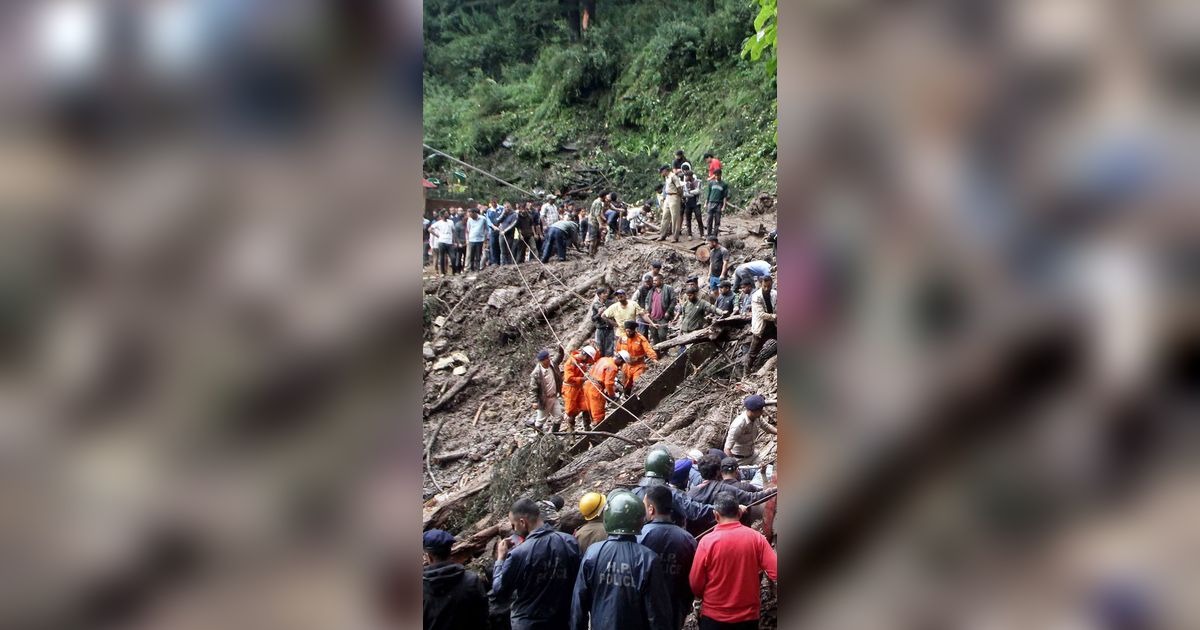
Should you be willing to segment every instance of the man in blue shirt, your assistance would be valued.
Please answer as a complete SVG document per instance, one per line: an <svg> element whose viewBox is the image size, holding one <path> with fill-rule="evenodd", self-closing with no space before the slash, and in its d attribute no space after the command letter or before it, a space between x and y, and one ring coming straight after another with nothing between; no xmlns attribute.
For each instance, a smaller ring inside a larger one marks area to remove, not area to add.
<svg viewBox="0 0 1200 630"><path fill-rule="evenodd" d="M498 223L503 213L503 207L497 207L497 202L492 198L484 215L487 221L488 259L490 265L500 265L500 245L499 238Z"/></svg>
<svg viewBox="0 0 1200 630"><path fill-rule="evenodd" d="M667 486L655 486L648 489L643 497L647 521L637 538L638 542L657 553L664 574L669 583L672 630L679 630L692 607L693 597L689 582L689 576L698 542L686 531L672 522L671 514L673 497Z"/></svg>
<svg viewBox="0 0 1200 630"><path fill-rule="evenodd" d="M736 268L735 275L735 287L738 289L745 285L753 287L758 279L765 276L770 276L771 272L771 267L770 263L764 260L755 260L740 265Z"/></svg>
<svg viewBox="0 0 1200 630"><path fill-rule="evenodd" d="M493 595L498 598L511 597L511 626L513 630L566 630L570 620L572 595L581 560L578 543L573 536L558 531L543 522L540 509L532 499L524 498L514 502L510 512L510 518L514 532L525 539L510 551L510 539L503 540L497 545L496 568L493 583Z"/></svg>
<svg viewBox="0 0 1200 630"><path fill-rule="evenodd" d="M470 271L478 271L482 269L482 254L488 229L486 219L480 216L478 208L472 206L468 211L468 216L466 224L467 232L467 247L468 267Z"/></svg>

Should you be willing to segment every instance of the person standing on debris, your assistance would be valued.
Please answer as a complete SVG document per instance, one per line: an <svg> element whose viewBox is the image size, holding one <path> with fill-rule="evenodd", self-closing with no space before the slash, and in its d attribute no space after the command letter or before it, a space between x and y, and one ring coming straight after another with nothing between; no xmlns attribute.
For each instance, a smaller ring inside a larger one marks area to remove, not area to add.
<svg viewBox="0 0 1200 630"><path fill-rule="evenodd" d="M608 306L601 315L614 329L623 329L625 322L630 321L638 322L643 321L645 312L637 302L629 301L624 290L620 289L615 291L616 302Z"/></svg>
<svg viewBox="0 0 1200 630"><path fill-rule="evenodd" d="M707 164L708 170L707 180L720 179L720 170L722 166L720 161L712 152L708 152L703 155L702 160Z"/></svg>
<svg viewBox="0 0 1200 630"><path fill-rule="evenodd" d="M682 226L682 196L683 186L678 176L666 164L660 168L660 176L664 177L664 215L661 223L662 231L658 241L665 241L669 235L673 235L673 242L679 242L680 233Z"/></svg>
<svg viewBox="0 0 1200 630"><path fill-rule="evenodd" d="M614 192L609 194L607 199L608 205L608 209L605 213L605 218L607 226L607 237L606 242L611 242L617 239L621 234L620 224L623 211L617 204L617 194Z"/></svg>
<svg viewBox="0 0 1200 630"><path fill-rule="evenodd" d="M719 483L743 491L751 493L759 493L765 491L747 480L743 480L738 460L732 457L725 457L721 459ZM740 520L744 525L750 526L757 519L763 517L763 505L751 506L747 508ZM766 495L758 495L759 499L771 493L772 491L766 491Z"/></svg>
<svg viewBox="0 0 1200 630"><path fill-rule="evenodd" d="M722 280L719 286L719 293L713 305L723 312L725 316L729 316L734 312L737 298L731 291L732 284L726 280Z"/></svg>
<svg viewBox="0 0 1200 630"><path fill-rule="evenodd" d="M423 547L428 563L423 570L423 629L452 630L469 627L486 627L488 620L488 604L486 590L482 581L476 573L466 570L463 565L451 560L451 551L456 540L454 536L442 530L434 529L423 533Z"/></svg>
<svg viewBox="0 0 1200 630"><path fill-rule="evenodd" d="M657 362L658 356L648 339L637 331L638 323L632 320L627 320L624 324L623 334L616 346L618 353L624 351L627 357L624 369L624 391L628 394L632 393L634 384L647 368L647 361Z"/></svg>
<svg viewBox="0 0 1200 630"><path fill-rule="evenodd" d="M768 275L761 278L759 290L755 291L751 297L751 331L753 336L751 342L750 347L745 359L744 374L748 374L753 367L762 348L768 339L777 339L776 315L775 308L777 297L776 292L773 288L773 278Z"/></svg>
<svg viewBox="0 0 1200 630"><path fill-rule="evenodd" d="M708 286L711 291L717 289L719 284L725 277L728 271L729 261L729 250L721 245L717 236L712 235L708 237L709 251L709 271Z"/></svg>
<svg viewBox="0 0 1200 630"><path fill-rule="evenodd" d="M499 265L501 260L500 255L500 247L498 226L503 214L502 208L498 207L496 199L491 199L484 214L488 227L487 231L488 243L488 263L493 266Z"/></svg>
<svg viewBox="0 0 1200 630"><path fill-rule="evenodd" d="M485 245L487 223L485 219L479 215L478 207L471 207L468 211L468 218L466 223L467 239L467 251L468 267L470 271L480 271L482 267L482 251Z"/></svg>
<svg viewBox="0 0 1200 630"><path fill-rule="evenodd" d="M665 487L672 494L671 514L672 522L684 528L688 521L701 520L711 516L713 506L696 502L684 492L669 486L668 480L673 471L673 457L664 447L655 447L648 452L645 462L645 474L631 491L640 498L644 497L649 488L657 486Z"/></svg>
<svg viewBox="0 0 1200 630"><path fill-rule="evenodd" d="M641 500L628 491L616 491L610 496L604 512L605 527L609 534L605 541L591 546L583 557L573 591L571 610L571 630L582 630L608 628L624 630L656 630L670 625L672 611L668 587L660 560L654 551L638 543L636 537L640 532L645 516L645 509Z"/></svg>
<svg viewBox="0 0 1200 630"><path fill-rule="evenodd" d="M589 371L589 379L584 385L584 392L592 427L598 425L605 417L607 399L615 399L616 393L615 387L619 371L625 362L625 354L623 350L612 357L603 357L596 362Z"/></svg>
<svg viewBox="0 0 1200 630"><path fill-rule="evenodd" d="M517 225L520 219L515 205L507 204L502 206L500 245L501 264L515 264L517 251Z"/></svg>
<svg viewBox="0 0 1200 630"><path fill-rule="evenodd" d="M588 492L579 500L579 509L585 521L585 525L581 526L573 533L578 542L581 554L586 553L587 548L597 542L607 539L608 535L604 525L604 520L600 517L606 504L606 498L602 494L595 492Z"/></svg>
<svg viewBox="0 0 1200 630"><path fill-rule="evenodd" d="M708 236L719 236L721 219L728 203L729 193L729 188L722 178L722 171L719 167L710 171L710 180L708 184L706 196L706 204L708 217Z"/></svg>
<svg viewBox="0 0 1200 630"><path fill-rule="evenodd" d="M777 581L777 559L775 551L761 534L739 522L741 508L732 494L722 492L717 495L716 513L718 523L713 531L700 540L690 572L689 579L692 590L702 601L699 623L700 630L724 628L757 628L760 614L760 572L765 572L772 581Z"/></svg>
<svg viewBox="0 0 1200 630"><path fill-rule="evenodd" d="M609 297L609 287L601 286L595 290L596 295L590 306L590 318L595 327L595 335L596 345L601 356L610 356L614 353L615 337L614 325L603 315L611 304Z"/></svg>
<svg viewBox="0 0 1200 630"><path fill-rule="evenodd" d="M677 150L675 153L675 158L672 164L673 170L677 172L681 171L684 164L689 164L687 159L683 150Z"/></svg>
<svg viewBox="0 0 1200 630"><path fill-rule="evenodd" d="M605 223L605 214L608 206L606 194L602 193L591 204L587 217L587 240L589 256L594 257L598 250L599 245L602 239L603 227Z"/></svg>
<svg viewBox="0 0 1200 630"><path fill-rule="evenodd" d="M532 630L566 628L570 617L570 600L580 561L580 554L577 542L572 536L557 531L543 522L538 505L532 499L522 498L514 503L509 514L513 531L525 540L510 550L510 539L501 540L496 551L497 566L493 580L493 593L498 598L512 597L511 612L511 625L513 630Z"/></svg>
<svg viewBox="0 0 1200 630"><path fill-rule="evenodd" d="M676 306L676 295L674 287L664 284L664 278L661 273L656 276L652 276L653 288L648 298L646 307L647 317L650 323L648 327L651 341L658 344L667 338L669 322Z"/></svg>
<svg viewBox="0 0 1200 630"><path fill-rule="evenodd" d="M562 375L550 359L550 352L544 349L537 354L537 362L530 374L530 386L534 397L533 408L536 412L536 419L526 422L539 430L553 431L562 420L562 410L559 404L558 396L562 383Z"/></svg>
<svg viewBox="0 0 1200 630"><path fill-rule="evenodd" d="M648 312L649 306L649 298L653 289L653 276L648 273L642 275L642 283L635 292L634 297L634 301L644 310ZM638 326L638 331L644 335L648 335L649 325L641 322Z"/></svg>
<svg viewBox="0 0 1200 630"><path fill-rule="evenodd" d="M757 260L740 264L735 271L735 286L739 288L745 285L749 285L753 287L757 280L764 276L769 276L771 272L771 267L770 263L764 260Z"/></svg>
<svg viewBox="0 0 1200 630"><path fill-rule="evenodd" d="M676 319L680 321L681 336L707 327L706 314L711 314L717 317L721 317L723 313L711 304L698 299L698 290L696 286L688 286L685 292L685 299L681 302L678 315ZM687 345L680 346L680 353L686 351Z"/></svg>
<svg viewBox="0 0 1200 630"><path fill-rule="evenodd" d="M580 245L579 228L576 222L568 220L561 220L552 224L545 233L541 257L543 263L548 262L552 253L557 253L559 261L565 261L568 243L577 250L583 251Z"/></svg>
<svg viewBox="0 0 1200 630"><path fill-rule="evenodd" d="M733 421L728 430L724 445L724 452L726 456L736 458L740 465L751 465L756 463L755 444L759 430L759 421L766 403L764 397L758 394L753 394L744 399L744 410Z"/></svg>
<svg viewBox="0 0 1200 630"><path fill-rule="evenodd" d="M643 498L647 521L637 539L639 543L654 551L658 556L668 583L672 613L670 630L680 630L687 616L691 611L694 598L689 582L689 575L697 546L696 539L671 521L672 499L671 491L662 485L648 488Z"/></svg>
<svg viewBox="0 0 1200 630"><path fill-rule="evenodd" d="M441 276L449 275L450 267L454 238L453 234L454 228L447 212L444 210L439 213L439 220L430 227L431 235L436 236L437 241L437 255L436 268Z"/></svg>
<svg viewBox="0 0 1200 630"><path fill-rule="evenodd" d="M693 238L692 227L693 218L699 228L695 236L703 237L705 233L699 203L700 183L688 165L683 170L683 196L684 222L687 228L689 240Z"/></svg>
<svg viewBox="0 0 1200 630"><path fill-rule="evenodd" d="M562 390L565 409L565 419L567 431L573 432L575 419L581 411L585 411L587 407L583 389L585 381L584 373L596 358L597 350L589 345L583 348L572 352L564 363L562 372L563 376ZM586 414L583 426L583 430L590 430Z"/></svg>
<svg viewBox="0 0 1200 630"><path fill-rule="evenodd" d="M532 212L531 204L525 202L520 209L517 216L514 250L516 263L522 263L526 261L527 254L538 251L533 247L534 227L534 218Z"/></svg>
<svg viewBox="0 0 1200 630"><path fill-rule="evenodd" d="M451 260L451 267L454 274L461 274L464 269L466 242L466 219L462 208L455 208L452 213L451 217L453 229L453 246Z"/></svg>
<svg viewBox="0 0 1200 630"><path fill-rule="evenodd" d="M541 209L540 216L543 228L547 229L555 223L561 220L558 209L555 205L556 196L552 194L546 196L546 201L542 204Z"/></svg>

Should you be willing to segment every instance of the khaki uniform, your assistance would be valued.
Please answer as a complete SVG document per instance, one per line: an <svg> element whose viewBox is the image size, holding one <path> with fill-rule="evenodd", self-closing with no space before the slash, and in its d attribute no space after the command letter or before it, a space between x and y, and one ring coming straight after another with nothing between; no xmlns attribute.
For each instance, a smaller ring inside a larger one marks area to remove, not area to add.
<svg viewBox="0 0 1200 630"><path fill-rule="evenodd" d="M682 223L682 198L683 186L678 177L672 172L667 175L664 184L664 215L662 223L662 234L660 238L673 234L678 241Z"/></svg>

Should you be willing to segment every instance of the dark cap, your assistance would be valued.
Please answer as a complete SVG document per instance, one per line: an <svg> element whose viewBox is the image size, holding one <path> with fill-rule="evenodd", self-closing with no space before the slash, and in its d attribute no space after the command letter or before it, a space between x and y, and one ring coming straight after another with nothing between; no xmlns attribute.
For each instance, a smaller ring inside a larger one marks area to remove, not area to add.
<svg viewBox="0 0 1200 630"><path fill-rule="evenodd" d="M671 166L667 164L663 164L659 169L660 173L664 171L668 171L672 168Z"/></svg>
<svg viewBox="0 0 1200 630"><path fill-rule="evenodd" d="M423 537L423 547L425 550L440 556L448 556L456 540L454 536L444 530L434 529L424 532Z"/></svg>
<svg viewBox="0 0 1200 630"><path fill-rule="evenodd" d="M627 320L624 324L624 328L631 330L636 329L638 325L635 320Z"/></svg>
<svg viewBox="0 0 1200 630"><path fill-rule="evenodd" d="M758 411L765 407L765 401L764 397L758 394L754 394L746 397L744 400L744 405L747 410Z"/></svg>
<svg viewBox="0 0 1200 630"><path fill-rule="evenodd" d="M693 294L698 293L698 287L692 286L690 286L685 289L685 293L689 294Z"/></svg>
<svg viewBox="0 0 1200 630"><path fill-rule="evenodd" d="M675 153L676 156L684 156L685 154L683 150L677 150Z"/></svg>
<svg viewBox="0 0 1200 630"><path fill-rule="evenodd" d="M699 278L697 277L699 276L692 276L687 278L686 282L691 283L698 283Z"/></svg>
<svg viewBox="0 0 1200 630"><path fill-rule="evenodd" d="M732 472L738 470L739 462L735 457L726 457L721 460L720 470L726 472Z"/></svg>
<svg viewBox="0 0 1200 630"><path fill-rule="evenodd" d="M614 295L624 295L627 293L622 289L617 289L614 293Z"/></svg>
<svg viewBox="0 0 1200 630"><path fill-rule="evenodd" d="M548 350L544 349L537 354L537 360L541 361L549 358L550 354Z"/></svg>
<svg viewBox="0 0 1200 630"><path fill-rule="evenodd" d="M660 261L655 261L651 262L651 267L654 268L661 268L664 264Z"/></svg>

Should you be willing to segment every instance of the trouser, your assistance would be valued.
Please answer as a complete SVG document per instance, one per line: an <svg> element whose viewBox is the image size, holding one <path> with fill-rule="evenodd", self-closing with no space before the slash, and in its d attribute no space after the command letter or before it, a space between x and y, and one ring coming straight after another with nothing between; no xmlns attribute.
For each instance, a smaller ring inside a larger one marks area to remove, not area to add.
<svg viewBox="0 0 1200 630"><path fill-rule="evenodd" d="M535 427L539 429L555 430L562 419L562 409L558 400L557 396L550 398L543 398L540 402L540 407L537 411L535 422Z"/></svg>
<svg viewBox="0 0 1200 630"><path fill-rule="evenodd" d="M718 289L721 279L719 276L709 276L709 287L710 291L714 291Z"/></svg>
<svg viewBox="0 0 1200 630"><path fill-rule="evenodd" d="M685 222L689 236L692 236L691 224L693 217L698 228L696 235L705 236L704 226L702 220L702 212L696 199L692 198L685 205Z"/></svg>
<svg viewBox="0 0 1200 630"><path fill-rule="evenodd" d="M499 237L499 246L500 264L512 264L514 251L513 248L513 239L502 233Z"/></svg>
<svg viewBox="0 0 1200 630"><path fill-rule="evenodd" d="M490 235L489 240L488 255L488 259L491 265L497 265L501 263L500 252L501 246L499 240L499 232L493 231Z"/></svg>
<svg viewBox="0 0 1200 630"><path fill-rule="evenodd" d="M514 238L510 244L513 250L514 263L521 263L525 261L526 254L527 242L522 238Z"/></svg>
<svg viewBox="0 0 1200 630"><path fill-rule="evenodd" d="M481 269L481 257L483 248L485 244L482 240L478 242L472 242L468 244L467 249L468 264L471 271L477 271Z"/></svg>
<svg viewBox="0 0 1200 630"><path fill-rule="evenodd" d="M600 226L589 222L587 234L588 246L589 255L594 256L598 250L600 239Z"/></svg>
<svg viewBox="0 0 1200 630"><path fill-rule="evenodd" d="M615 216L607 222L608 226L608 240L611 241L617 238L620 234L620 221L619 217Z"/></svg>
<svg viewBox="0 0 1200 630"><path fill-rule="evenodd" d="M748 373L753 365L767 339L777 339L777 329L773 322L766 322L763 332L753 336L750 347L745 359L744 373Z"/></svg>
<svg viewBox="0 0 1200 630"><path fill-rule="evenodd" d="M443 275L447 274L452 250L452 244L442 243L438 243L437 263L437 267Z"/></svg>
<svg viewBox="0 0 1200 630"><path fill-rule="evenodd" d="M666 236L673 235L677 241L682 227L681 199L677 196L668 196L665 206L662 224L662 233L659 240L665 240Z"/></svg>
<svg viewBox="0 0 1200 630"><path fill-rule="evenodd" d="M708 219L708 230L707 235L710 236L719 235L719 230L721 218L721 204L715 203L709 203L707 207Z"/></svg>
<svg viewBox="0 0 1200 630"><path fill-rule="evenodd" d="M567 233L558 228L550 228L546 233L542 249L542 262L548 262L552 253L557 253L558 258L561 262L566 260L567 246L568 237Z"/></svg>
<svg viewBox="0 0 1200 630"><path fill-rule="evenodd" d="M615 332L613 328L609 327L597 327L595 335L598 349L600 356L613 356L615 343Z"/></svg>
<svg viewBox="0 0 1200 630"><path fill-rule="evenodd" d="M453 245L451 260L451 266L454 273L461 273L463 269L465 246L460 244Z"/></svg>
<svg viewBox="0 0 1200 630"><path fill-rule="evenodd" d="M653 344L656 344L666 340L668 332L668 323L665 319L660 321L655 321L655 325L649 327L649 338Z"/></svg>
<svg viewBox="0 0 1200 630"><path fill-rule="evenodd" d="M579 385L563 384L563 399L565 407L565 423L570 431L574 431L574 419L580 412L587 411L587 404L584 393L583 385ZM589 424L585 419L583 425L584 430L588 430Z"/></svg>
<svg viewBox="0 0 1200 630"><path fill-rule="evenodd" d="M432 251L431 253L431 248L428 244L428 239L425 239L423 246L423 266L428 265L430 262Z"/></svg>
<svg viewBox="0 0 1200 630"><path fill-rule="evenodd" d="M745 271L741 271L735 272L735 276L734 289L737 290L744 285L748 285L753 286L757 277L753 272L747 270Z"/></svg>
<svg viewBox="0 0 1200 630"><path fill-rule="evenodd" d="M627 396L632 391L632 388L638 377L639 377L647 370L647 364L644 358L640 361L627 363L624 366L625 379L624 380L624 390Z"/></svg>
<svg viewBox="0 0 1200 630"><path fill-rule="evenodd" d="M521 261L533 261L537 256L540 249L535 244L535 239L531 236L522 238L523 244L523 253Z"/></svg>
<svg viewBox="0 0 1200 630"><path fill-rule="evenodd" d="M756 630L760 627L758 619L754 619L740 622L729 623L716 621L704 616L699 616L698 625L699 630Z"/></svg>
<svg viewBox="0 0 1200 630"><path fill-rule="evenodd" d="M588 412L591 418L593 428L604 419L607 401L602 393L590 381L585 383L584 388L584 394Z"/></svg>

